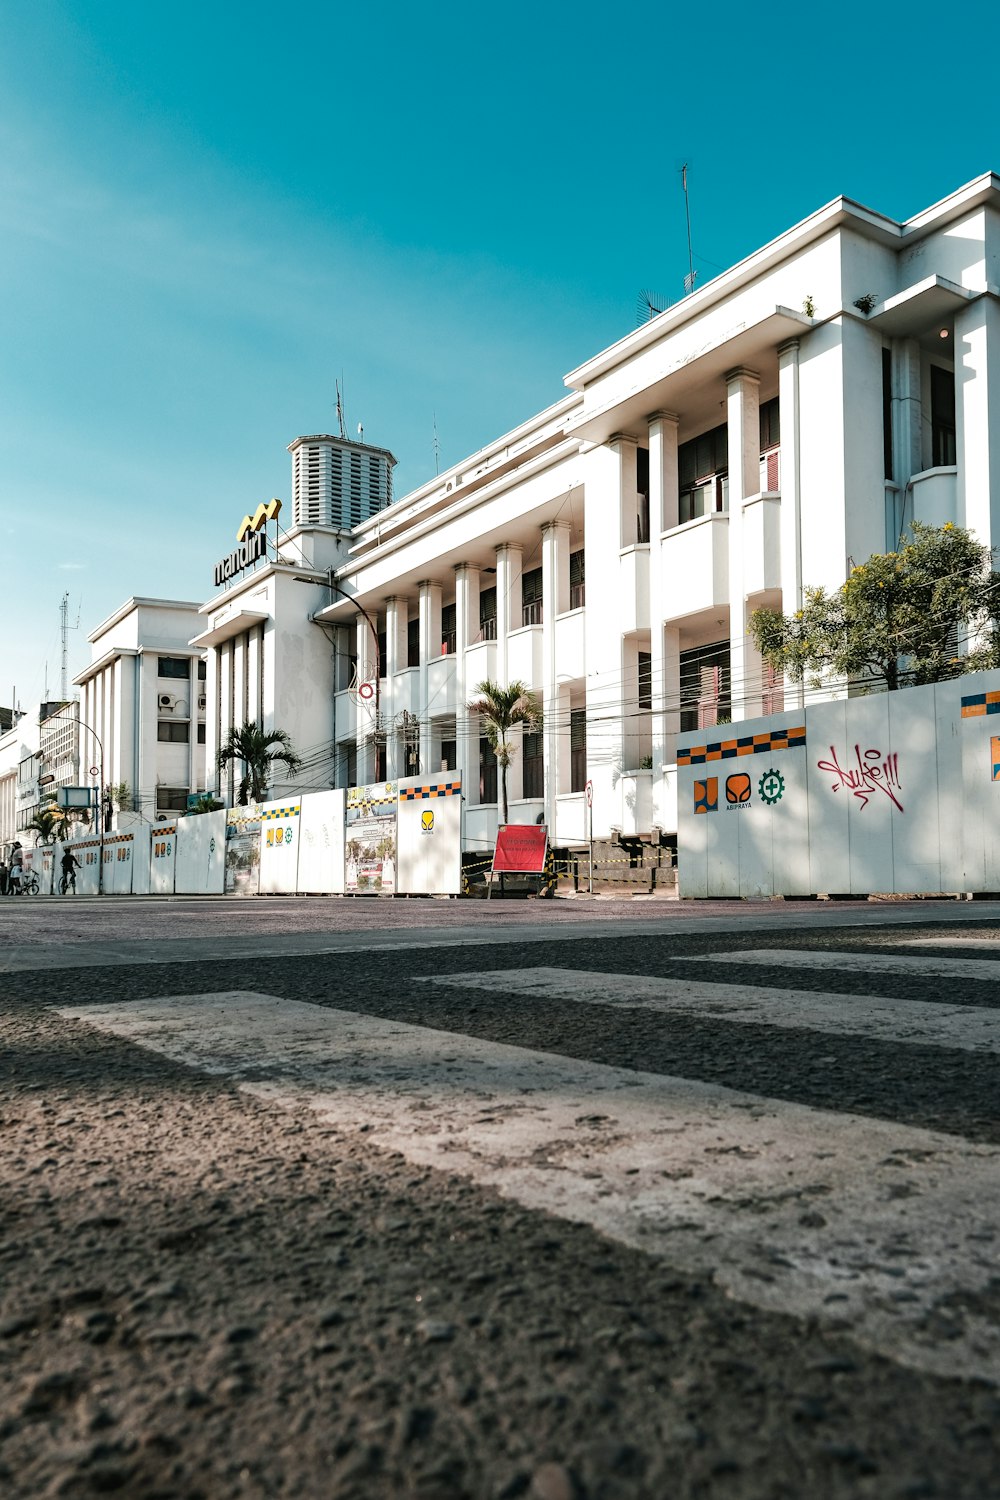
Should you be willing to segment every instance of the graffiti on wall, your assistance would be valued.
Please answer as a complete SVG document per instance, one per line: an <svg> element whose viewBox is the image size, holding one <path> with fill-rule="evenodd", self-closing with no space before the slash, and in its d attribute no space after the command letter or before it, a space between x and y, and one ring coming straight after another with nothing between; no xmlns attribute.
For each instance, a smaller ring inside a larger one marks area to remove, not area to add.
<svg viewBox="0 0 1000 1500"><path fill-rule="evenodd" d="M831 789L836 792L843 788L849 790L859 801L863 810L876 792L883 792L900 812L906 811L900 799L901 787L899 775L898 753L884 753L876 748L868 748L863 753L857 743L854 748L854 761L841 766L834 746L830 746L830 759L817 761L818 770L830 773L832 777Z"/></svg>

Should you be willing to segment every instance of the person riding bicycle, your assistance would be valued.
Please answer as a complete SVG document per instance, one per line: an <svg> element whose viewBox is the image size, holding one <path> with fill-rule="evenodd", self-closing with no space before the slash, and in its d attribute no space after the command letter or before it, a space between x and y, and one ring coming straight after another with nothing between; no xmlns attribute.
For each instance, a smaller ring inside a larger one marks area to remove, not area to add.
<svg viewBox="0 0 1000 1500"><path fill-rule="evenodd" d="M76 872L79 864L71 850L67 849L63 854L61 862L62 876L62 890L64 894L72 887L74 894L76 890Z"/></svg>

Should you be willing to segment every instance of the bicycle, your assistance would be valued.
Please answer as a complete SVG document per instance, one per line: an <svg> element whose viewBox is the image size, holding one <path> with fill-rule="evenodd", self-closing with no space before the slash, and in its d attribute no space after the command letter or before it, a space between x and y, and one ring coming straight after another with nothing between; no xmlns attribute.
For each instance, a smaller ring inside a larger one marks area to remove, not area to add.
<svg viewBox="0 0 1000 1500"><path fill-rule="evenodd" d="M40 889L38 881L36 876L30 875L21 879L20 886L20 895L38 895Z"/></svg>
<svg viewBox="0 0 1000 1500"><path fill-rule="evenodd" d="M59 881L59 893L64 896L70 891L74 896L76 893L76 878L75 871L72 871L68 874L61 874Z"/></svg>

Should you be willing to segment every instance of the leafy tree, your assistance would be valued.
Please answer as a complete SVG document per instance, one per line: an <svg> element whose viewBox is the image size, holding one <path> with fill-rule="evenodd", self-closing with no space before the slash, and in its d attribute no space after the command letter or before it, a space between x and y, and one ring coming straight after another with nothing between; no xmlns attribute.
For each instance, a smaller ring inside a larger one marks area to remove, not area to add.
<svg viewBox="0 0 1000 1500"><path fill-rule="evenodd" d="M510 731L520 724L526 732L535 733L542 723L542 713L535 696L522 681L515 681L504 687L492 680L486 679L476 685L475 691L478 696L467 704L468 711L479 716L486 739L495 753L500 770L501 806L500 822L505 825L508 820L507 771L517 747L509 738Z"/></svg>
<svg viewBox="0 0 1000 1500"><path fill-rule="evenodd" d="M242 761L245 770L239 786L238 802L241 806L265 800L268 782L275 764L281 762L292 775L301 767L300 757L293 751L289 735L283 730L266 731L255 722L247 721L239 728L230 727L224 744L218 752L218 765L220 770L233 761Z"/></svg>
<svg viewBox="0 0 1000 1500"><path fill-rule="evenodd" d="M197 801L188 810L187 815L190 816L206 814L223 808L224 804L210 794L198 795Z"/></svg>
<svg viewBox="0 0 1000 1500"><path fill-rule="evenodd" d="M905 683L928 684L967 671L1000 665L1000 575L991 571L991 551L966 530L947 523L939 529L914 520L910 539L894 552L875 555L853 569L844 584L832 594L821 588L806 588L804 608L789 617L770 610L753 611L747 629L766 661L795 681L824 670L857 681L884 684L891 692ZM958 655L957 642L963 632L978 638L979 643L964 659Z"/></svg>

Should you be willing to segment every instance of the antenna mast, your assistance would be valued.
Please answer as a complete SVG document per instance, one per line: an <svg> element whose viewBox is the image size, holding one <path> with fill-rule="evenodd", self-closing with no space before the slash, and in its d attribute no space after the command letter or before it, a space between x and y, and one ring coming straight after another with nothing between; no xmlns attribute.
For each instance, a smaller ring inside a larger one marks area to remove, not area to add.
<svg viewBox="0 0 1000 1500"><path fill-rule="evenodd" d="M346 440L346 434L344 412L341 393L340 382L336 380L336 408L339 426L340 437Z"/></svg>
<svg viewBox="0 0 1000 1500"><path fill-rule="evenodd" d="M690 211L687 177L688 162L681 167L682 185L685 201L688 252L689 258L689 271L684 279L686 295L693 291L696 275L693 264Z"/></svg>
<svg viewBox="0 0 1000 1500"><path fill-rule="evenodd" d="M63 595L60 606L61 628L61 660L60 695L63 702L67 701L68 677L68 617L69 597L68 592Z"/></svg>
<svg viewBox="0 0 1000 1500"><path fill-rule="evenodd" d="M440 448L437 428L436 423L436 412L432 414L433 440L433 445L435 464L435 474L438 475L440 471Z"/></svg>

